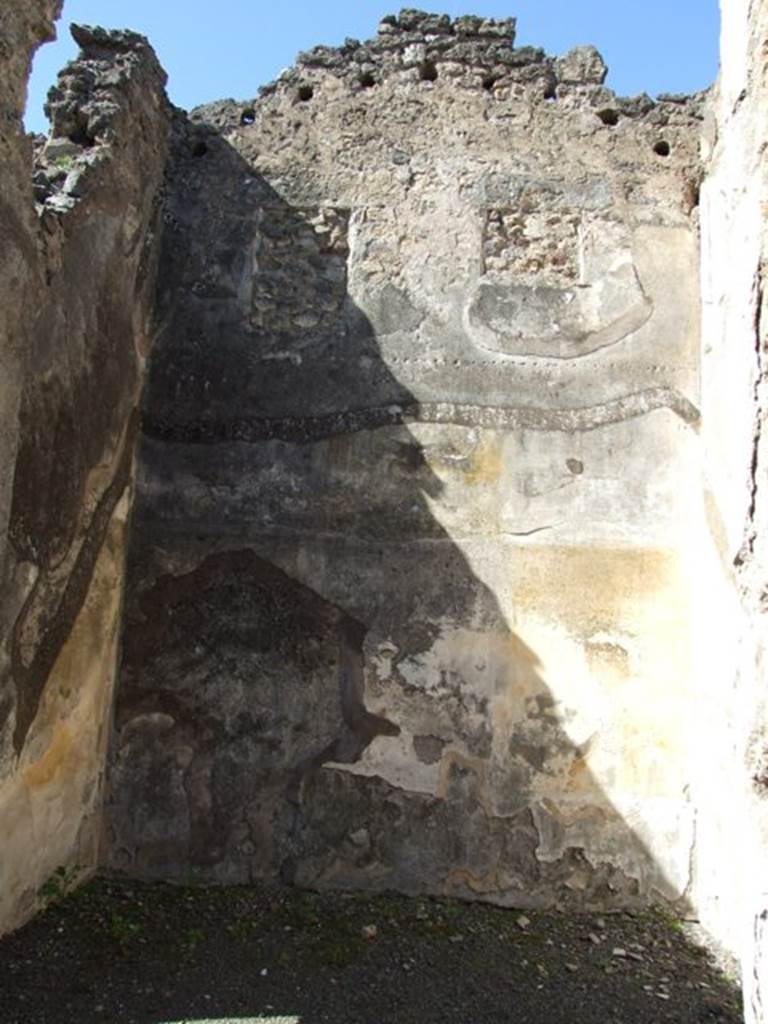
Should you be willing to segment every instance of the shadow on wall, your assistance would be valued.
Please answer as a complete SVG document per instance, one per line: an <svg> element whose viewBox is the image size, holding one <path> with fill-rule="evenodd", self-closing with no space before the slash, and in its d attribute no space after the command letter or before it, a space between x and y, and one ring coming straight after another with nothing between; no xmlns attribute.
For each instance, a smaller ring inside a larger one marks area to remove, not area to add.
<svg viewBox="0 0 768 1024"><path fill-rule="evenodd" d="M482 402L452 423L448 395L441 415L427 414L385 363L372 324L347 294L351 211L331 206L291 208L223 138L204 125L178 120L169 180L158 302L158 330L145 401L111 776L107 856L111 867L144 877L190 877L237 882L278 876L296 884L455 895L514 905L618 905L655 895L679 896L586 765L590 743L572 740L562 708L548 687L538 655L512 630L496 598L471 565L506 558L511 567L522 549L501 541L487 518L500 452L500 432L482 429ZM458 542L440 523L440 510L455 494L446 479L476 493L475 528ZM395 286L381 291L378 320L406 333L418 325L418 312ZM560 587L555 577L536 587Z"/></svg>

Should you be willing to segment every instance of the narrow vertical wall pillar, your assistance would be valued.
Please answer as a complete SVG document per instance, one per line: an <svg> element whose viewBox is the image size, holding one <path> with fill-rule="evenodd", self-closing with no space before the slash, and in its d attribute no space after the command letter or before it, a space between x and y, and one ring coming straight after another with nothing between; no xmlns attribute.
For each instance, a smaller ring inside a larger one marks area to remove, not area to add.
<svg viewBox="0 0 768 1024"><path fill-rule="evenodd" d="M28 77L34 52L41 43L54 38L54 22L61 10L62 0L29 0L25 3L6 3L0 11L0 35L3 45L0 55L0 160L3 170L0 180L0 235L4 241L0 249L0 588L5 591L7 542L13 475L18 439L18 413L23 372L24 335L27 328L28 295L38 284L39 270L36 247L36 221L32 199L31 166L31 147L25 137L23 123Z"/></svg>
<svg viewBox="0 0 768 1024"><path fill-rule="evenodd" d="M20 923L38 907L37 891L61 867L68 878L85 877L95 867L99 850L104 769L121 606L126 526L132 493L134 445L152 307L159 203L172 116L164 92L165 76L145 38L135 34L72 26L81 55L65 69L49 96L52 136L33 154L20 122L30 55L36 42L50 34L60 3L11 2L0 15L0 44L10 43L11 59L1 73L0 92L12 129L2 138L3 174L0 184L0 230L11 243L0 252L0 438L0 555L3 575L0 608L0 818L4 827L0 865L0 932Z"/></svg>
<svg viewBox="0 0 768 1024"><path fill-rule="evenodd" d="M768 140L765 112L768 107L768 4L763 0L722 0L721 74L716 92L712 128L705 142L710 167L702 191L702 274L703 296L702 421L706 534L701 561L706 578L699 589L706 596L699 630L701 687L712 707L711 728L699 737L702 768L699 780L699 827L696 857L697 900L705 925L742 955L746 1016L750 1024L765 1022L768 957L768 735L765 710L766 588L768 581L768 435L764 427L768 402L764 298L768 244L768 177L765 150Z"/></svg>

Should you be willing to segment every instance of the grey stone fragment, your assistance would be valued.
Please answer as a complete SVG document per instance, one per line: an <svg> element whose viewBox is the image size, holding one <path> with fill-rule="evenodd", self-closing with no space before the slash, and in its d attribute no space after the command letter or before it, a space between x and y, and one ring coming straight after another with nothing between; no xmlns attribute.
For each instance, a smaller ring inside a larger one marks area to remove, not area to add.
<svg viewBox="0 0 768 1024"><path fill-rule="evenodd" d="M523 67L530 64L539 64L543 62L545 58L545 54L543 49L535 47L520 47L522 48L510 49L502 48L494 49L493 55L497 61L512 67Z"/></svg>
<svg viewBox="0 0 768 1024"><path fill-rule="evenodd" d="M592 45L574 47L562 56L557 62L557 71L560 81L573 84L602 84L607 76L608 68L598 50Z"/></svg>
<svg viewBox="0 0 768 1024"><path fill-rule="evenodd" d="M405 8L400 11L398 19L398 24L401 29L405 31L434 31L434 26L441 24L446 28L450 26L450 19L445 15L435 15L416 9Z"/></svg>
<svg viewBox="0 0 768 1024"><path fill-rule="evenodd" d="M451 20L448 15L431 14L427 14L422 16L414 28L426 35L436 34L434 35L450 34L452 30Z"/></svg>
<svg viewBox="0 0 768 1024"><path fill-rule="evenodd" d="M86 184L86 168L82 167L75 167L68 173L63 186L63 191L67 194L76 198L80 198L84 195Z"/></svg>
<svg viewBox="0 0 768 1024"><path fill-rule="evenodd" d="M482 36L508 39L512 46L516 33L516 18L502 19L504 20L484 19L481 23L478 30L478 35Z"/></svg>
<svg viewBox="0 0 768 1024"><path fill-rule="evenodd" d="M84 148L67 138L58 137L49 139L46 143L42 153L43 159L49 163L53 163L57 160L76 157L82 154Z"/></svg>
<svg viewBox="0 0 768 1024"><path fill-rule="evenodd" d="M111 30L98 26L91 26L83 24L71 24L70 29L71 35L76 43L86 52L90 50L110 51L143 50L151 50L148 39L142 35L129 30Z"/></svg>
<svg viewBox="0 0 768 1024"><path fill-rule="evenodd" d="M458 18L454 21L454 30L457 35L464 36L479 35L480 28L483 23L483 19L477 16L469 15L465 15Z"/></svg>
<svg viewBox="0 0 768 1024"><path fill-rule="evenodd" d="M67 212L75 207L77 200L72 196L63 193L59 193L49 197L46 201L46 206L50 207L58 212Z"/></svg>
<svg viewBox="0 0 768 1024"><path fill-rule="evenodd" d="M657 99L658 103L668 103L678 105L684 105L693 99L689 94L683 93L674 93L664 92L658 94Z"/></svg>
<svg viewBox="0 0 768 1024"><path fill-rule="evenodd" d="M317 46L311 50L300 53L297 59L298 63L308 67L319 67L332 68L337 67L343 64L346 56L339 50L326 46Z"/></svg>
<svg viewBox="0 0 768 1024"><path fill-rule="evenodd" d="M352 843L356 846L361 847L365 847L369 845L370 837L368 830L366 828L362 827L351 833L349 837Z"/></svg>
<svg viewBox="0 0 768 1024"><path fill-rule="evenodd" d="M621 97L617 99L617 105L622 114L629 117L641 117L652 111L656 104L646 92L633 97Z"/></svg>

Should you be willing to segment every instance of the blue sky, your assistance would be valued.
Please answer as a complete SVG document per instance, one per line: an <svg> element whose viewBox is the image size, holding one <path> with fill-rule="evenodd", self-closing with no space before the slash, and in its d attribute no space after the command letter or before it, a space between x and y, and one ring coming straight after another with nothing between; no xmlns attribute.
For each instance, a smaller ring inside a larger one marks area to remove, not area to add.
<svg viewBox="0 0 768 1024"><path fill-rule="evenodd" d="M58 41L41 49L36 57L26 120L28 130L44 131L48 128L41 109L49 86L64 63L77 53L66 27L72 21L118 28L131 28L149 36L169 76L169 93L175 104L187 108L220 97L247 99L293 61L297 52L319 43L338 44L347 36L363 39L374 35L380 15L395 12L401 4L363 0L283 0L267 4L256 0L185 0L184 4L166 0L65 0ZM607 84L622 94L695 91L712 83L717 72L719 21L717 0L646 0L642 3L617 0L531 0L466 0L432 3L425 1L411 6L455 16L465 13L518 18L518 45L537 45L556 55L576 44L591 43L600 49L611 70Z"/></svg>

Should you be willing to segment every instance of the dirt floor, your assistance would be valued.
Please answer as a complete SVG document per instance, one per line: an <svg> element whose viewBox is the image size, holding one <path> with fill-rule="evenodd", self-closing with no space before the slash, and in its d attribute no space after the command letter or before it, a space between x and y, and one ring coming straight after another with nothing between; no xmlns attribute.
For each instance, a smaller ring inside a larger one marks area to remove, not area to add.
<svg viewBox="0 0 768 1024"><path fill-rule="evenodd" d="M600 917L514 911L450 901L310 893L287 889L238 887L213 888L128 884L101 878L58 900L66 879L53 879L42 895L52 905L22 930L0 940L0 1024L163 1024L181 1022L288 1024L372 1024L514 1022L518 1024L716 1024L736 1024L742 1019L733 969L696 942L695 931L660 910Z"/></svg>

